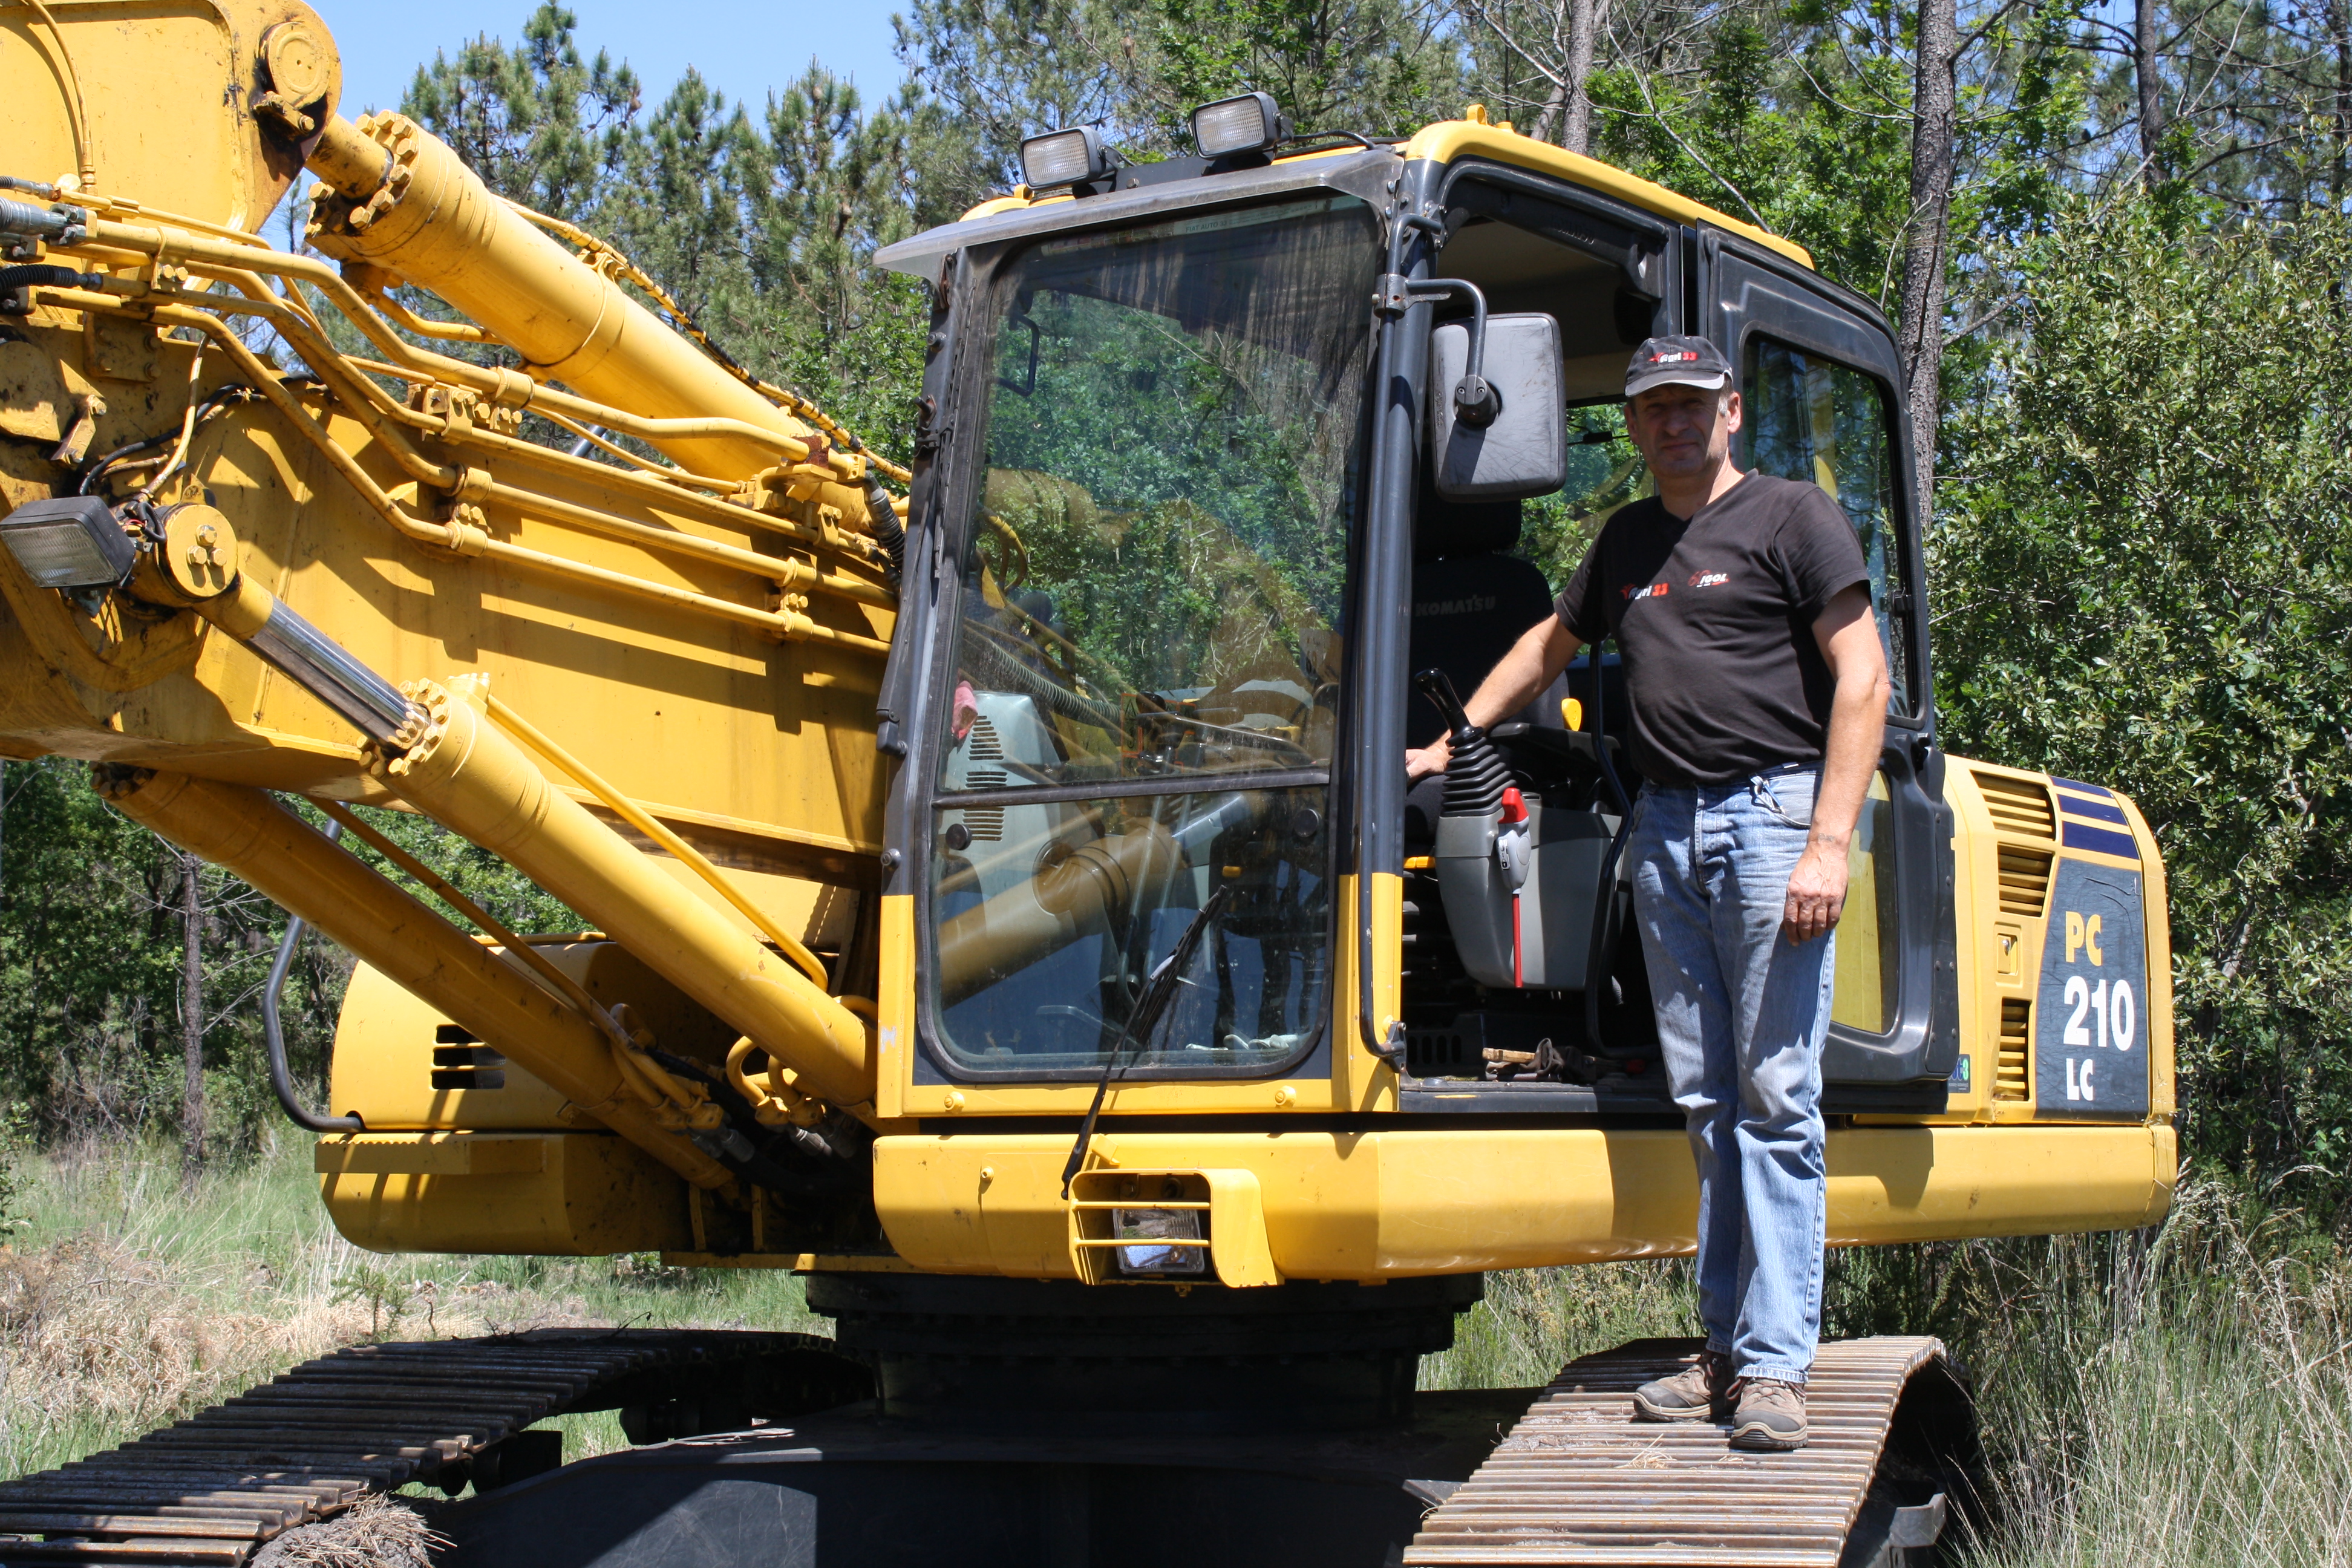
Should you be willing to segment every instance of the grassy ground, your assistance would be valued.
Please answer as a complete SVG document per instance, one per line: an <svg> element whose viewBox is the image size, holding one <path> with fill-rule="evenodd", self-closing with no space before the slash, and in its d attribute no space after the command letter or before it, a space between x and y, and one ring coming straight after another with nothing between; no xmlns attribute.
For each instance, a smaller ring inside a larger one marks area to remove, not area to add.
<svg viewBox="0 0 2352 1568"><path fill-rule="evenodd" d="M275 1157L205 1175L193 1193L183 1192L173 1150L100 1151L16 1161L16 1229L0 1258L0 1475L36 1470L123 1441L338 1346L373 1340L448 1337L578 1324L830 1330L806 1310L796 1278L771 1270L669 1270L650 1258L570 1259L372 1255L335 1234L317 1196L306 1143L289 1142ZM624 1446L614 1415L605 1413L561 1418L573 1458Z"/></svg>
<svg viewBox="0 0 2352 1568"><path fill-rule="evenodd" d="M1992 1470L1949 1561L1979 1568L2352 1568L2352 1266L2338 1248L2213 1187L2192 1185L2160 1234L1953 1245L1833 1256L1824 1303L1828 1333L1931 1332L1944 1337L1973 1375ZM341 1242L318 1205L303 1145L278 1156L208 1177L184 1194L169 1149L19 1159L13 1244L0 1252L0 1474L40 1468L145 1431L339 1344L580 1323L823 1329L788 1274L664 1269L648 1259L381 1258ZM1566 1359L1641 1335L1693 1331L1688 1267L1667 1261L1496 1276L1450 1352L1423 1363L1425 1387L1539 1384ZM564 1418L573 1457L621 1446L609 1415Z"/></svg>

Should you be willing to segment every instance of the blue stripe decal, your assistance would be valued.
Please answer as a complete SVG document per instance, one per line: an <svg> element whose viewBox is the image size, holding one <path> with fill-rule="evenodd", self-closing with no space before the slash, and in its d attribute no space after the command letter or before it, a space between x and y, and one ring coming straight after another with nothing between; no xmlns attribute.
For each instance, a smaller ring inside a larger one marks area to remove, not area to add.
<svg viewBox="0 0 2352 1568"><path fill-rule="evenodd" d="M2051 775L2053 783L2063 788L2086 795L2103 797L2112 797L2112 792L2105 787Z"/></svg>
<svg viewBox="0 0 2352 1568"><path fill-rule="evenodd" d="M2059 797L2061 810L2072 816L2089 818L2128 826L2129 819L2121 808L2112 804L2077 799L2062 794Z"/></svg>
<svg viewBox="0 0 2352 1568"><path fill-rule="evenodd" d="M2069 820L2064 824L2063 843L2066 847L2082 849L2137 860L2139 855L2136 840L2131 837Z"/></svg>

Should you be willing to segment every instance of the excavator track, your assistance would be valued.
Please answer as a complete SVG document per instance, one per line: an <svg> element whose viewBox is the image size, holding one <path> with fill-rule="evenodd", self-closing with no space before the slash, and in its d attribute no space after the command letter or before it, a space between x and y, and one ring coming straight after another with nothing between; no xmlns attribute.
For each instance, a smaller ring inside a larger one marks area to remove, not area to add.
<svg viewBox="0 0 2352 1568"><path fill-rule="evenodd" d="M1910 1552L1931 1547L1945 1514L1940 1494L1902 1509L1876 1487L1899 1410L1916 1378L1947 1426L1960 1396L1941 1342L1927 1337L1880 1337L1823 1343L1808 1382L1809 1445L1794 1454L1747 1454L1729 1449L1725 1428L1710 1423L1657 1424L1633 1420L1629 1397L1639 1384L1690 1365L1701 1346L1697 1341L1638 1341L1570 1363L1480 1467L1429 1516L1402 1560L1410 1568L1517 1564L1573 1565L1577 1568L1839 1568L1840 1563L1907 1565ZM1927 1435L1948 1456L1956 1443L1946 1434ZM1876 1517L1857 1530L1872 1500Z"/></svg>
<svg viewBox="0 0 2352 1568"><path fill-rule="evenodd" d="M0 1565L64 1563L94 1565L204 1564L236 1568L273 1537L340 1512L366 1496L421 1480L451 1491L490 1483L500 1456L512 1456L503 1480L560 1463L560 1442L499 1447L551 1415L631 1406L657 1412L664 1436L703 1427L689 1402L709 1399L718 1425L824 1406L861 1396L869 1380L819 1336L786 1332L548 1330L510 1336L351 1347L305 1363L244 1394L112 1450L0 1485Z"/></svg>

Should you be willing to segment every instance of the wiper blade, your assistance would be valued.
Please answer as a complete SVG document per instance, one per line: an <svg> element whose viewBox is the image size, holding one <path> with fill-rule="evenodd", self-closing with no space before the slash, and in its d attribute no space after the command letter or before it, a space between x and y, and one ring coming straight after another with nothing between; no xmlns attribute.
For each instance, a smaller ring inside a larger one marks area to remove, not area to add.
<svg viewBox="0 0 2352 1568"><path fill-rule="evenodd" d="M1111 1080L1130 1041L1149 1039L1174 994L1203 934L1231 900L1234 889L1223 885L1214 891L1186 927L1169 956L1152 970L1108 1057L1093 1099L1062 1174L1061 1196L1067 1200L1074 1177L1082 1166Z"/></svg>

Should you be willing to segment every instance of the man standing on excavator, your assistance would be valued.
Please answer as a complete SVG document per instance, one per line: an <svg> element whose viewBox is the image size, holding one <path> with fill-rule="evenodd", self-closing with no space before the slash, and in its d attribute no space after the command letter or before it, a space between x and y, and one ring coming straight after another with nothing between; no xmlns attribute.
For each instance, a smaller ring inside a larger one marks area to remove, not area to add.
<svg viewBox="0 0 2352 1568"><path fill-rule="evenodd" d="M1826 1172L1820 1063L1832 1008L1834 931L1848 888L1848 848L1881 747L1890 683L1860 548L1843 511L1820 488L1737 469L1729 453L1743 411L1729 363L1707 339L1667 336L1645 341L1628 364L1626 427L1646 461L1657 492L1613 513L1556 605L1497 664L1465 705L1471 723L1489 727L1543 691L1586 643L1618 637L1631 700L1630 756L1643 777L1630 842L1634 911L1655 1003L1661 1055L1698 1168L1697 1275L1707 1344L1695 1366L1637 1390L1634 1414L1649 1420L1731 1419L1734 1447L1794 1450L1808 1439L1803 1388L1818 1340L1825 1236ZM1448 743L1408 753L1412 777L1444 770Z"/></svg>

